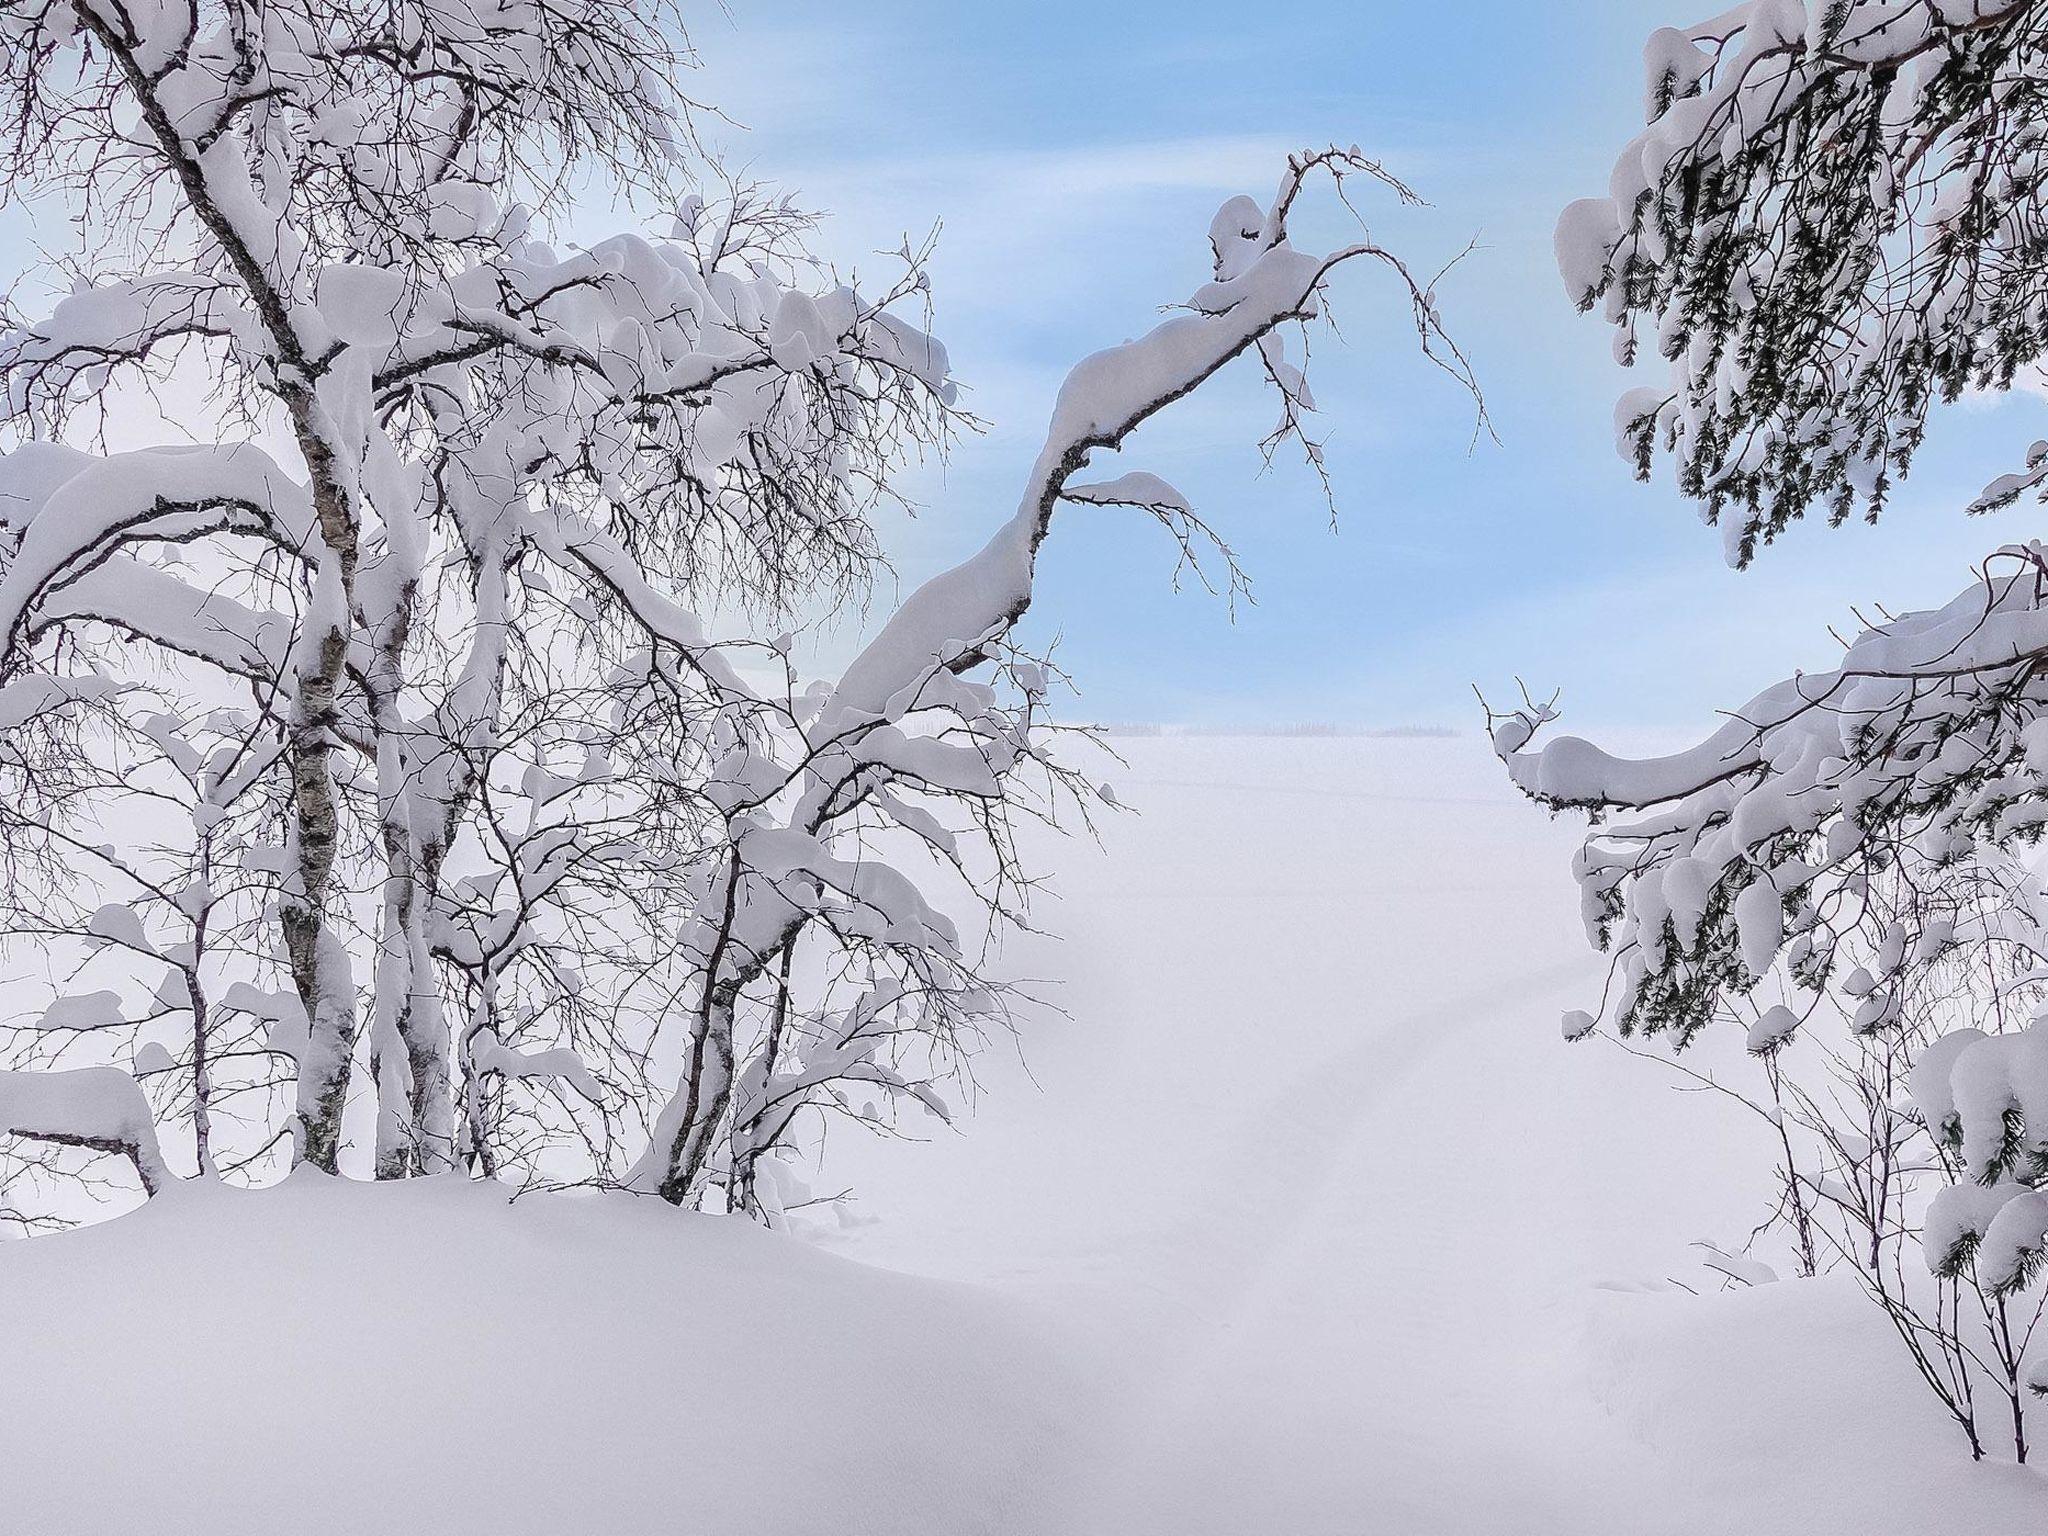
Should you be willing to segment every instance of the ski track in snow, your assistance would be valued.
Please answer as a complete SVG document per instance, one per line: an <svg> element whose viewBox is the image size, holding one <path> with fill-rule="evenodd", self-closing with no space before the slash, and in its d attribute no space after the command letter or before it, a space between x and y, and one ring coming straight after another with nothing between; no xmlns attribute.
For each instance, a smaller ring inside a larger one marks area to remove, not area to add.
<svg viewBox="0 0 2048 1536"><path fill-rule="evenodd" d="M1693 1238L1739 1238L1757 1219L1765 1154L1737 1121L1605 1045L1561 1042L1558 1015L1598 994L1601 961L1586 950L1567 870L1578 827L1539 815L1504 782L1481 742L1180 739L1124 742L1119 794L1140 812L1109 827L1104 858L1077 843L1041 849L1063 899L1046 921L1064 940L1023 946L1022 969L1059 978L1068 1020L1027 1028L1024 1052L1039 1086L1001 1059L966 1135L928 1148L835 1148L876 1220L847 1234L847 1250L877 1263L982 1281L1063 1325L1108 1407L1047 1507L1016 1519L1016 1536L1396 1533L1406 1536L1685 1536L1738 1529L1761 1536L1888 1532L1902 1510L1934 1515L1963 1488L1989 1536L2023 1515L2048 1521L2048 1488L2032 1473L1968 1467L1859 1295L1825 1285L1696 1298L1658 1286L1671 1274L1700 1280Z"/></svg>

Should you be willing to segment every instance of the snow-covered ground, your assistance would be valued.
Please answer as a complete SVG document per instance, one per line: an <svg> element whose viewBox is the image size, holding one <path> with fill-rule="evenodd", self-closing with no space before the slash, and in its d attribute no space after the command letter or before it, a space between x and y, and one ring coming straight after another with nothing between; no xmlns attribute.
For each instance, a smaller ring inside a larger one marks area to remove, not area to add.
<svg viewBox="0 0 2048 1536"><path fill-rule="evenodd" d="M1823 1280L1704 1295L1693 1239L1739 1243L1755 1219L1766 1149L1727 1111L1597 1042L1566 1048L1556 1016L1597 988L1565 864L1576 834L1515 798L1478 739L1428 740L1126 739L1118 795L1139 808L1089 843L1042 846L1063 898L1039 914L1058 936L1012 946L1008 969L1039 978L1066 1015L1032 1021L1022 1051L984 1056L978 1114L934 1143L835 1144L820 1187L857 1186L854 1221L804 1243L623 1198L502 1200L443 1180L375 1189L305 1179L260 1195L189 1191L90 1231L0 1248L0 1528L56 1533L341 1531L898 1533L1472 1535L1998 1533L2048 1525L2048 1478L2012 1467L1972 1467L1854 1287Z"/></svg>

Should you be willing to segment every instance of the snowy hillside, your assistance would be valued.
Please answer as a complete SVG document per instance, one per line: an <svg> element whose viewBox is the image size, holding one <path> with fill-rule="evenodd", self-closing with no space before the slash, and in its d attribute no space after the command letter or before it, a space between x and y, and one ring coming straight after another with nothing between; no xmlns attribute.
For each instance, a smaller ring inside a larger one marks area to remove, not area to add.
<svg viewBox="0 0 2048 1536"><path fill-rule="evenodd" d="M1556 1017L1597 985L1565 867L1575 828L1546 822L1512 794L1480 740L1125 739L1106 856L1085 843L1040 845L1062 897L1038 914L1059 937L1012 947L1006 963L1068 1013L1031 1024L1022 1060L990 1052L979 1111L939 1144L835 1142L819 1188L856 1187L849 1221L796 1241L639 1199L532 1197L512 1205L442 1179L376 1188L305 1175L261 1195L184 1189L136 1214L77 1234L0 1246L4 1527L33 1532L522 1532L1257 1533L1779 1533L2005 1532L2048 1522L2048 1481L2032 1471L1969 1464L1862 1297L1827 1280L1715 1293L1691 1242L1740 1243L1753 1222L1763 1148L1719 1105L1596 1042L1565 1047Z"/></svg>

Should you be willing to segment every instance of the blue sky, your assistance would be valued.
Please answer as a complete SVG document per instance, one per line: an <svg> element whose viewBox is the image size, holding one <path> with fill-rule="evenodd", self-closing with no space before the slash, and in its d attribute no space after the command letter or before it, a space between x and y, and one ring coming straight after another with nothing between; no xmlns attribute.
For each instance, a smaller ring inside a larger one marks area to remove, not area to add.
<svg viewBox="0 0 2048 1536"><path fill-rule="evenodd" d="M1320 336L1312 370L1340 513L1333 533L1315 478L1291 456L1264 472L1255 445L1278 413L1250 367L1217 381L1132 441L1123 465L1166 475L1231 543L1253 578L1256 604L1236 609L1174 581L1175 556L1158 528L1116 509L1070 509L1047 547L1031 638L1050 640L1082 691L1069 714L1106 721L1477 725L1473 684L1504 700L1519 676L1544 693L1560 686L1573 725L1688 728L1797 666L1827 666L1853 603L1919 607L1946 599L1989 547L2033 530L2028 508L1977 526L1955 510L2042 434L2039 394L1955 408L1882 528L1805 528L1740 575L1721 566L1718 538L1665 483L1636 485L1612 450L1611 406L1628 378L1610 362L1607 329L1567 305L1549 253L1556 210L1599 189L1639 118L1641 41L1657 25L1691 20L1708 0L1473 1L1429 7L1402 0L1039 0L1027 7L944 0L736 0L692 8L703 67L689 89L726 114L704 126L729 162L827 212L822 247L843 267L876 270L876 253L939 227L934 320L987 432L905 479L923 515L887 529L901 582L912 583L971 549L1011 508L1064 369L1090 351L1140 332L1204 278L1209 216L1228 194L1270 195L1289 148L1356 141L1432 200L1424 211L1362 198L1375 234L1428 271L1476 236L1481 246L1442 286L1443 310L1485 385L1500 443L1473 445L1470 403L1414 353L1401 297L1371 272L1348 275L1333 293L1343 339ZM33 236L65 243L15 208L0 219L0 257L17 269ZM582 210L575 231L666 226L661 209ZM873 612L824 623L812 655L825 664L851 647ZM1334 245L1352 231L1328 200L1297 227Z"/></svg>
<svg viewBox="0 0 2048 1536"><path fill-rule="evenodd" d="M1740 702L1790 667L1827 665L1852 603L1922 606L1951 596L1986 549L2030 530L2026 508L1977 525L1955 511L2041 433L2038 397L1957 407L1882 527L1806 528L1742 574L1722 568L1717 537L1667 484L1637 485L1612 450L1611 403L1628 378L1610 362L1606 328L1571 311L1551 264L1550 229L1565 201L1603 189L1615 154L1640 122L1642 40L1655 25L1694 20L1685 0L1580 0L1577 4L1130 0L1003 6L916 0L748 0L697 25L702 93L746 127L713 130L729 157L832 212L826 247L849 262L943 221L935 278L936 326L990 431L911 483L927 510L895 539L906 583L968 548L1009 508L1063 369L1086 352L1136 333L1201 279L1208 216L1228 193L1267 194L1290 145L1358 141L1431 199L1420 213L1367 202L1374 232L1429 269L1475 235L1483 244L1443 285L1444 311L1479 370L1502 443L1471 448L1472 413L1456 388L1414 357L1397 296L1364 272L1337 286L1342 343L1324 339L1313 369L1341 512L1333 534L1313 478L1289 459L1263 474L1254 445L1276 414L1250 376L1226 381L1134 441L1123 458L1175 481L1231 542L1252 574L1257 604L1236 614L1198 590L1172 590L1173 556L1157 530L1116 512L1070 511L1049 545L1034 623L1082 686L1080 712L1097 718L1220 722L1477 723L1470 687L1563 686L1570 718L1583 725L1683 726Z"/></svg>

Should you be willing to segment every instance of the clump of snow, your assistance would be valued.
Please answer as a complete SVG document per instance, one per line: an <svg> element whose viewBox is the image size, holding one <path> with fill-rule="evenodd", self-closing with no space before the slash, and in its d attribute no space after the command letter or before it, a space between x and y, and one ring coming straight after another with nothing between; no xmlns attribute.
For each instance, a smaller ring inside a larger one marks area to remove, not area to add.
<svg viewBox="0 0 2048 1536"><path fill-rule="evenodd" d="M1793 1010L1781 1003L1766 1009L1751 1026L1747 1033L1746 1044L1750 1053L1759 1056L1770 1055L1790 1041L1797 1032L1802 1021Z"/></svg>

